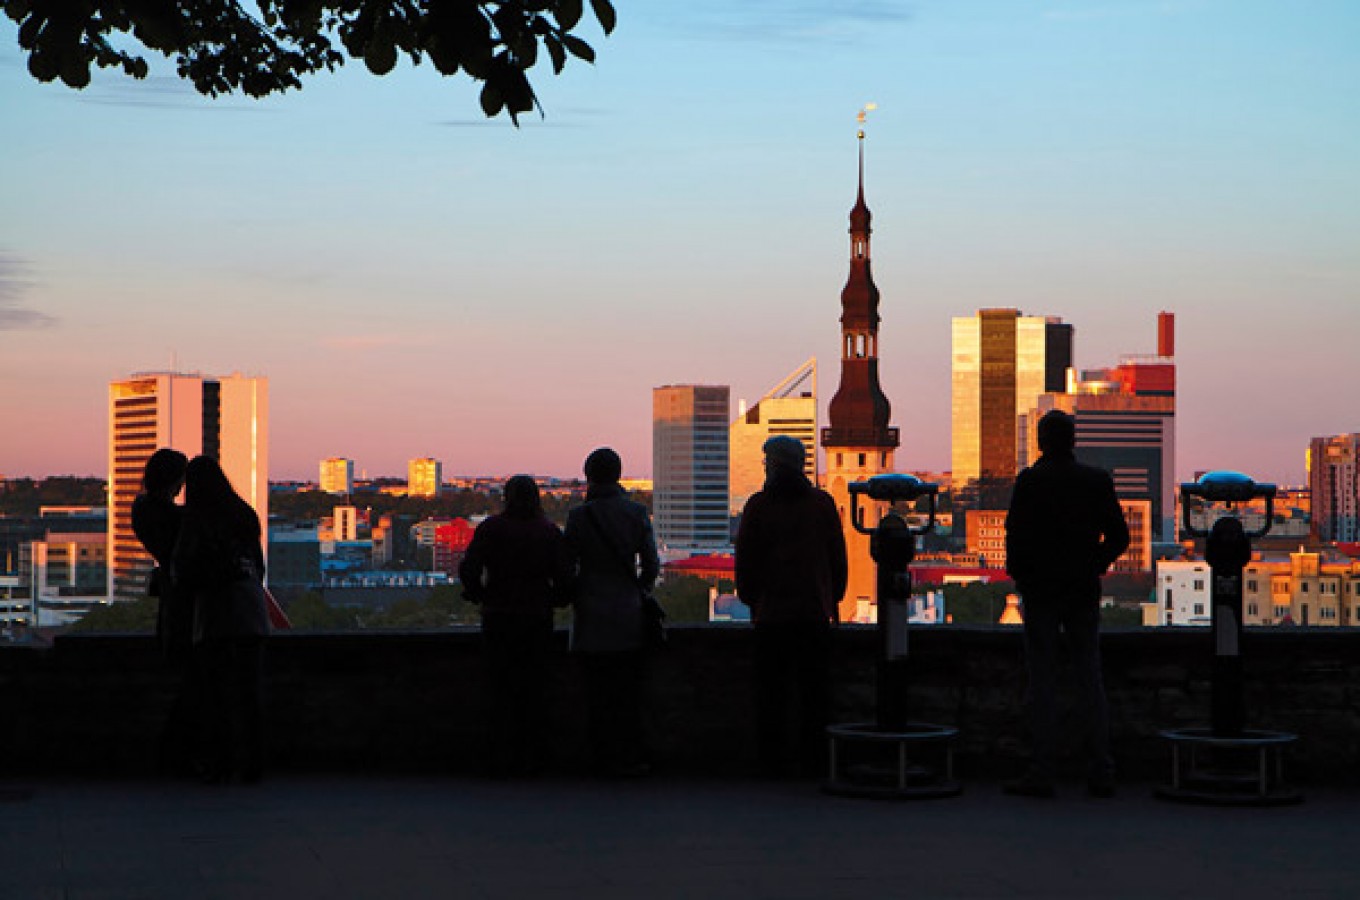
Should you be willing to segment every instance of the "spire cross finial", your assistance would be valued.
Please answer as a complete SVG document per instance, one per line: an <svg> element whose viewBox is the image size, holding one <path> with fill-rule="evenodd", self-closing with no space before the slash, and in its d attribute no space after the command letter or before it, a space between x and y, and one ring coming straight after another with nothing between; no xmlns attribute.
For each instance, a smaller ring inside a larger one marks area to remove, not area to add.
<svg viewBox="0 0 1360 900"><path fill-rule="evenodd" d="M858 131L858 200L863 203L864 163L864 130Z"/></svg>
<svg viewBox="0 0 1360 900"><path fill-rule="evenodd" d="M868 112L877 109L877 103L869 102L857 112L856 121L861 126L857 131L857 136L859 152L859 195L861 202L863 197L864 140L866 135L863 127L866 121Z"/></svg>

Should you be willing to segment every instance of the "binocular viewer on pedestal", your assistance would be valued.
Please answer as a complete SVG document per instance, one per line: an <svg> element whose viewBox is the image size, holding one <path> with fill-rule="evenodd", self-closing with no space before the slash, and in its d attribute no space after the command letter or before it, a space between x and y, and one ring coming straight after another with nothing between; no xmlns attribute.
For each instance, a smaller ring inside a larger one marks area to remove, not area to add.
<svg viewBox="0 0 1360 900"><path fill-rule="evenodd" d="M1241 472L1213 471L1180 486L1184 534L1205 540L1205 559L1211 570L1211 633L1214 653L1211 674L1211 726L1168 730L1160 734L1172 744L1172 784L1158 788L1157 795L1170 800L1227 805L1269 805L1297 802L1301 796L1283 783L1283 749L1297 739L1294 734L1245 728L1241 642L1243 617L1243 573L1252 556L1251 541L1270 532L1277 485L1257 482ZM1243 524L1238 505L1265 501L1263 524L1249 531ZM1222 513L1208 529L1194 524L1193 512L1196 507L1223 506Z"/></svg>
<svg viewBox="0 0 1360 900"><path fill-rule="evenodd" d="M908 713L909 605L913 589L909 566L915 557L917 536L930 532L935 523L938 486L907 474L884 474L850 484L851 522L857 531L870 537L870 554L877 566L877 628L880 642L877 669L876 722L829 726L829 775L824 789L837 794L903 799L917 799L957 795L962 788L953 777L952 740L958 735L955 728L911 721ZM929 499L926 523L912 526L899 512L889 509L873 527L865 526L862 499L892 503ZM852 745L875 745L892 749L896 755L892 765L847 765L844 752ZM931 764L923 764L918 757L931 757Z"/></svg>

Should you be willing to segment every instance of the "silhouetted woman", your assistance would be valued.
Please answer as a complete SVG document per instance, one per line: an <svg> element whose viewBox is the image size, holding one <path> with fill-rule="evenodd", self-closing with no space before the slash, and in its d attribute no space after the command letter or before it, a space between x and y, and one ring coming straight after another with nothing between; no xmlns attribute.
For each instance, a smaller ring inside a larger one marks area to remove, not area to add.
<svg viewBox="0 0 1360 900"><path fill-rule="evenodd" d="M174 502L184 484L187 456L170 448L161 448L151 456L144 469L141 493L134 499L131 509L131 520L134 533L155 562L148 584L148 595L157 598L157 636L166 659L181 679L167 719L161 743L161 766L171 771L189 772L194 760L195 720L198 692L192 664L192 607L190 599L175 590L172 574L172 557L179 536L184 509Z"/></svg>
<svg viewBox="0 0 1360 900"><path fill-rule="evenodd" d="M202 723L205 781L224 781L236 776L247 783L259 780L262 767L261 699L262 641L269 631L263 591L264 565L259 517L235 491L216 460L202 455L189 462L186 473L185 515L174 557L176 584L193 600L195 653L203 682Z"/></svg>
<svg viewBox="0 0 1360 900"><path fill-rule="evenodd" d="M183 508L174 502L184 484L187 456L167 447L156 451L147 462L142 476L142 492L134 499L131 509L131 520L134 533L155 562L148 584L148 596L158 597L157 634L166 656L173 661L185 659L191 645L192 611L188 604L176 602L171 585L171 564L183 517Z"/></svg>
<svg viewBox="0 0 1360 900"><path fill-rule="evenodd" d="M547 687L552 646L554 606L564 605L571 570L561 530L544 516L537 484L528 475L515 475L504 485L504 511L478 525L459 570L465 599L480 605L486 661L490 769L494 775L535 774L548 762Z"/></svg>
<svg viewBox="0 0 1360 900"><path fill-rule="evenodd" d="M587 479L586 503L570 511L565 533L578 573L574 601L573 650L579 654L585 678L589 735L596 768L603 774L629 776L646 774L652 764L643 722L643 701L646 666L642 593L651 588L661 569L649 515L642 505L627 499L619 483L622 462L614 450L600 447L588 456L583 469Z"/></svg>

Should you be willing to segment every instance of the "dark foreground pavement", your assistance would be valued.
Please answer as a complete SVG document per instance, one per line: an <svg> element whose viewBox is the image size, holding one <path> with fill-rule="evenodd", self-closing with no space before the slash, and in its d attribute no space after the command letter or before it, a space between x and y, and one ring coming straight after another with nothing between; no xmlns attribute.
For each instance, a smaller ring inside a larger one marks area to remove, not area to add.
<svg viewBox="0 0 1360 900"><path fill-rule="evenodd" d="M577 780L508 783L447 779L279 777L257 787L206 788L161 782L38 782L0 785L0 898L7 900L108 900L130 898L706 898L1051 897L1360 898L1360 793L1312 790L1303 806L1243 810L1175 806L1151 799L1148 786L1123 786L1118 798L1098 802L1070 786L1054 801L1003 797L995 784L970 783L960 798L903 804L828 797L809 784L663 779L618 784Z"/></svg>

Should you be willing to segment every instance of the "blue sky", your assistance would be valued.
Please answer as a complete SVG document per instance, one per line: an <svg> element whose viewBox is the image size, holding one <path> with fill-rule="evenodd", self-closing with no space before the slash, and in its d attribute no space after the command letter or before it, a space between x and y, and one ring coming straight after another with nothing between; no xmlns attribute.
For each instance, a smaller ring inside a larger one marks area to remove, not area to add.
<svg viewBox="0 0 1360 900"><path fill-rule="evenodd" d="M1344 2L813 2L786 0L668 4L618 1L619 27L608 40L593 34L599 62L535 78L547 116L518 128L481 118L474 87L421 66L376 79L356 64L279 99L203 99L165 73L142 83L104 73L83 93L29 79L9 21L0 24L0 89L6 124L0 157L0 474L103 473L106 381L139 370L170 367L271 377L274 477L314 477L318 458L346 454L369 474L403 473L407 457L435 454L450 472L573 474L593 445L616 445L631 473L650 471L650 387L671 383L723 383L750 400L815 353L824 399L837 383L838 300L848 261L847 214L854 196L856 110L870 100L866 195L874 215L874 272L883 296L882 373L903 437L900 467L939 470L949 466L949 319L985 306L1014 306L1074 323L1078 366L1097 367L1154 347L1156 312L1177 312L1180 374L1178 470L1230 467L1298 483L1309 436L1360 430L1354 370L1360 321L1360 5Z"/></svg>

